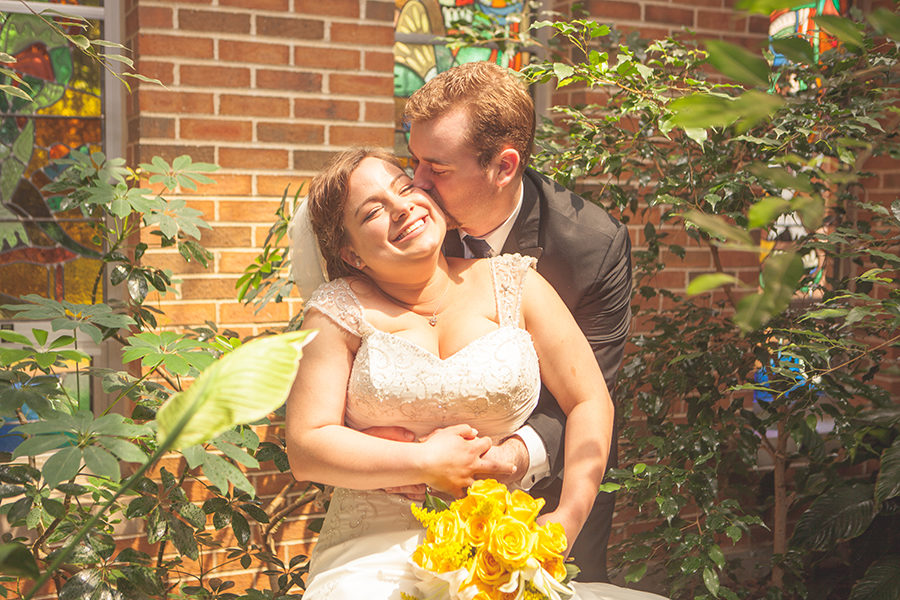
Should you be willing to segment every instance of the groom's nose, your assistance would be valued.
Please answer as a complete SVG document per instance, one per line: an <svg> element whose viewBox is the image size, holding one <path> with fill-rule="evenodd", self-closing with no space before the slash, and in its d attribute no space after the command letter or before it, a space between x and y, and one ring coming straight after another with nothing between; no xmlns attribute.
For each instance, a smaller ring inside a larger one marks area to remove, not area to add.
<svg viewBox="0 0 900 600"><path fill-rule="evenodd" d="M433 187L432 181L427 174L428 167L420 163L414 165L413 185L426 191L430 191Z"/></svg>

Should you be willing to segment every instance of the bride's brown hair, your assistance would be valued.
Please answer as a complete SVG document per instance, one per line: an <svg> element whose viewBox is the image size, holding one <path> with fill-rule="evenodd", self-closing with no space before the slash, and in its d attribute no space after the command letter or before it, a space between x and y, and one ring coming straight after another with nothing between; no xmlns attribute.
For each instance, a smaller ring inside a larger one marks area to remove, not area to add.
<svg viewBox="0 0 900 600"><path fill-rule="evenodd" d="M352 173L366 157L376 158L397 166L402 167L395 155L377 148L359 147L344 151L337 155L323 171L314 177L310 185L307 202L311 226L317 238L321 252L326 263L326 269L329 279L361 273L342 259L341 250L347 244L343 224L344 211L349 193L349 180Z"/></svg>

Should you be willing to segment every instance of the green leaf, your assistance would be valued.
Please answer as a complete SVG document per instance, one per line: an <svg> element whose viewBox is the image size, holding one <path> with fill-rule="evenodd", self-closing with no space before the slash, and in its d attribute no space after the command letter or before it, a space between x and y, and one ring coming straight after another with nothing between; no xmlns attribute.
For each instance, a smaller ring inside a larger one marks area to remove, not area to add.
<svg viewBox="0 0 900 600"><path fill-rule="evenodd" d="M717 544L714 544L709 547L708 552L709 557L720 569L724 569L725 565L725 558L724 554L721 549Z"/></svg>
<svg viewBox="0 0 900 600"><path fill-rule="evenodd" d="M228 490L228 482L232 483L239 489L245 491L252 496L255 495L255 489L243 473L236 467L219 456L207 453L204 460L202 468L204 473L212 484L224 492Z"/></svg>
<svg viewBox="0 0 900 600"><path fill-rule="evenodd" d="M879 8L868 14L866 18L878 32L890 38L896 42L900 42L900 15L885 8Z"/></svg>
<svg viewBox="0 0 900 600"><path fill-rule="evenodd" d="M707 40L705 44L709 53L707 61L722 73L731 78L752 87L768 87L770 69L768 64L760 55L752 53L740 46L719 40Z"/></svg>
<svg viewBox="0 0 900 600"><path fill-rule="evenodd" d="M881 456L881 462L875 486L875 498L876 502L881 503L889 499L900 495L900 440L896 440L892 446L884 450Z"/></svg>
<svg viewBox="0 0 900 600"><path fill-rule="evenodd" d="M23 545L19 543L4 543L0 545L0 573L16 577L25 577L31 579L36 579L41 575L37 564L31 552Z"/></svg>
<svg viewBox="0 0 900 600"><path fill-rule="evenodd" d="M645 576L648 567L647 563L631 564L625 575L625 579L626 583L635 583L641 580Z"/></svg>
<svg viewBox="0 0 900 600"><path fill-rule="evenodd" d="M70 446L60 450L47 459L42 470L43 477L50 488L54 488L60 483L64 481L68 481L76 475L81 465L82 457L82 450L74 446Z"/></svg>
<svg viewBox="0 0 900 600"><path fill-rule="evenodd" d="M685 220L697 226L713 237L717 237L726 241L737 243L746 246L753 246L753 242L749 233L745 230L728 223L721 217L714 215L710 215L696 210L692 210L682 215Z"/></svg>
<svg viewBox="0 0 900 600"><path fill-rule="evenodd" d="M232 529L239 545L242 547L246 547L250 539L250 528L248 522L244 516L237 513L232 514Z"/></svg>
<svg viewBox="0 0 900 600"><path fill-rule="evenodd" d="M812 47L809 42L802 38L796 36L792 36L787 38L773 39L769 42L774 50L783 55L789 60L793 62L808 65L816 65L815 56Z"/></svg>
<svg viewBox="0 0 900 600"><path fill-rule="evenodd" d="M801 257L795 253L788 252L771 255L765 262L762 275L762 292L754 294L749 294L739 300L734 320L745 332L755 330L786 309L802 278L804 271Z"/></svg>
<svg viewBox="0 0 900 600"><path fill-rule="evenodd" d="M111 453L97 446L86 446L82 450L84 460L88 469L96 475L110 479L111 481L118 482L121 477L121 474L118 461Z"/></svg>
<svg viewBox="0 0 900 600"><path fill-rule="evenodd" d="M737 127L739 131L743 131L759 121L767 118L785 103L783 98L757 90L751 90L734 99L719 95L698 93L678 98L669 103L668 107L673 113L672 122L685 129L692 128L725 127L739 122Z"/></svg>
<svg viewBox="0 0 900 600"><path fill-rule="evenodd" d="M718 574L712 569L708 567L704 567L703 572L703 581L705 586L714 597L718 597L719 587L720 586Z"/></svg>
<svg viewBox="0 0 900 600"><path fill-rule="evenodd" d="M135 444L124 439L106 436L100 436L97 441L105 448L114 454L121 460L128 462L136 462L140 463L147 459L146 454Z"/></svg>
<svg viewBox="0 0 900 600"><path fill-rule="evenodd" d="M557 87L563 87L565 80L572 76L574 72L574 68L572 66L562 63L554 63L553 68L554 74L558 80Z"/></svg>
<svg viewBox="0 0 900 600"><path fill-rule="evenodd" d="M172 396L160 409L157 415L158 438L161 442L171 435L176 435L171 447L175 449L205 442L236 425L250 423L262 418L283 404L292 386L303 347L312 337L310 331L298 331L252 341L227 354L200 375L187 391ZM189 415L187 423L181 432L175 432L176 426L183 415Z"/></svg>
<svg viewBox="0 0 900 600"><path fill-rule="evenodd" d="M790 202L791 206L800 216L801 221L805 229L810 232L814 232L820 228L824 219L825 213L825 202L823 198L817 194L811 195L804 195L796 195Z"/></svg>
<svg viewBox="0 0 900 600"><path fill-rule="evenodd" d="M739 280L733 276L725 273L711 273L709 274L702 274L692 279L687 288L686 293L691 296L707 292L725 285L739 284Z"/></svg>
<svg viewBox="0 0 900 600"><path fill-rule="evenodd" d="M857 581L850 593L849 600L900 600L900 555L893 554L880 557L870 565L861 579Z"/></svg>
<svg viewBox="0 0 900 600"><path fill-rule="evenodd" d="M790 202L779 197L775 196L768 196L760 200L751 206L748 211L748 228L762 228L767 227L780 216L791 209Z"/></svg>
<svg viewBox="0 0 900 600"><path fill-rule="evenodd" d="M872 485L854 485L829 490L816 498L810 506L801 516L797 523L791 543L796 546L816 550L828 550L841 541L854 538L867 529L875 515L875 504Z"/></svg>
<svg viewBox="0 0 900 600"><path fill-rule="evenodd" d="M826 31L839 39L851 49L862 50L864 45L863 35L858 26L848 19L834 15L819 15L814 17L816 24Z"/></svg>

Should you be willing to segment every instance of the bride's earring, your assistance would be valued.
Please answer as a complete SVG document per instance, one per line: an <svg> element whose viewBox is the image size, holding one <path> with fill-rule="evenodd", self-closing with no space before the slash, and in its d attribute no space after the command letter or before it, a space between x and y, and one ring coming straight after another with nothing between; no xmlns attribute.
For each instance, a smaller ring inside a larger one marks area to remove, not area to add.
<svg viewBox="0 0 900 600"><path fill-rule="evenodd" d="M344 249L341 253L342 259L348 264L358 270L362 270L365 265L361 258L353 251L348 249Z"/></svg>

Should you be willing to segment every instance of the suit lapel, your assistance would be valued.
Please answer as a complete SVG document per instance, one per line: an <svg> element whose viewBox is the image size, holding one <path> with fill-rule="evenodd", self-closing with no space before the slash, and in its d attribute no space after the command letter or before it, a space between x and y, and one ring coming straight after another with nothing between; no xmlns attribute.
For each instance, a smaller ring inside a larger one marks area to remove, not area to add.
<svg viewBox="0 0 900 600"><path fill-rule="evenodd" d="M523 178L523 204L515 223L502 249L503 254L516 253L540 259L543 251L540 242L539 228L540 224L540 206L538 189L526 172Z"/></svg>
<svg viewBox="0 0 900 600"><path fill-rule="evenodd" d="M460 258L464 256L464 250L458 229L447 231L442 247L442 250L445 256L452 257L458 257Z"/></svg>

